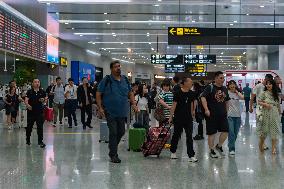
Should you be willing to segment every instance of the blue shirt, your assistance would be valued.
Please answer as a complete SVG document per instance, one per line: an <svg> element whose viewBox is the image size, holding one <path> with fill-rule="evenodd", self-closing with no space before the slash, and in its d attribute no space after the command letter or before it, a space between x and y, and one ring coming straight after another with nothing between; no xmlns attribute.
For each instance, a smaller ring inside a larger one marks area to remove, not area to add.
<svg viewBox="0 0 284 189"><path fill-rule="evenodd" d="M103 94L103 98L102 102L105 109L105 110L110 117L116 118L120 118L127 117L129 112L129 106L130 108L128 97L130 90L131 92L131 87L128 81L126 76L121 76L121 77L120 81L114 79L114 78L111 74L110 76L106 76L100 83L98 87L98 91Z"/></svg>
<svg viewBox="0 0 284 189"><path fill-rule="evenodd" d="M244 97L247 98L249 98L252 90L250 89L252 88L246 87L244 88L243 89Z"/></svg>

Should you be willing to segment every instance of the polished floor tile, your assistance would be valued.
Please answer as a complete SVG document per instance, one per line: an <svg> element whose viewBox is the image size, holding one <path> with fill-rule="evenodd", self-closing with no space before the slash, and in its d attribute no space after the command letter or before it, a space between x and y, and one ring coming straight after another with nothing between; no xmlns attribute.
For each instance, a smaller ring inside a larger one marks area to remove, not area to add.
<svg viewBox="0 0 284 189"><path fill-rule="evenodd" d="M189 162L186 154L185 137L183 136L178 148L178 160L169 160L170 153L169 150L164 150L159 158L153 157L144 158L141 152L127 152L127 140L123 141L119 146L120 156L122 160L122 164L114 164L110 163L107 155L108 151L108 145L104 143L99 143L99 122L94 123L95 128L84 131L79 127L70 129L60 126L54 128L49 124L45 124L45 141L47 145L45 150L40 149L37 145L36 129L33 133L32 146L29 147L25 145L25 136L24 129L15 129L9 132L1 123L0 134L0 189L89 189L87 188L110 189L186 189L192 188L203 189L238 189L243 188L266 189L270 188L277 189L284 188L283 154L282 137L279 141L278 155L273 156L269 150L263 154L259 154L257 147L258 141L255 132L255 120L253 115L243 114L243 125L237 140L236 153L236 157L231 157L227 156L221 159L211 159L208 155L208 149L206 141L198 141L194 143L199 162L195 164ZM269 147L270 141L266 140ZM123 139L128 139L126 135ZM223 146L227 151L227 147Z"/></svg>

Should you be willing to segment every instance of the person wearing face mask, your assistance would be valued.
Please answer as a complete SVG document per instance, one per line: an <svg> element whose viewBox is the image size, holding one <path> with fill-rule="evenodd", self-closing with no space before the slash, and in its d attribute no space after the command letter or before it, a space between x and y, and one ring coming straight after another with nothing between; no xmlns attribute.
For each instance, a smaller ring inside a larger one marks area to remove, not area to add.
<svg viewBox="0 0 284 189"><path fill-rule="evenodd" d="M264 142L266 137L269 135L272 141L272 154L276 154L276 145L278 137L281 135L280 128L280 117L281 111L280 107L279 96L277 86L275 81L271 79L266 81L266 85L265 86L264 91L260 96L258 100L258 105L262 107L260 111L262 113L258 116L259 124L257 128L257 132L260 138L259 139L259 148L260 152L264 152Z"/></svg>
<svg viewBox="0 0 284 189"><path fill-rule="evenodd" d="M82 85L79 86L77 92L77 96L79 104L81 111L81 121L83 125L83 130L86 130L86 127L93 128L91 125L92 115L92 89L88 82L88 78L84 77L82 79ZM87 121L85 119L85 114L88 114Z"/></svg>
<svg viewBox="0 0 284 189"><path fill-rule="evenodd" d="M100 82L96 96L98 109L101 116L106 118L109 131L109 156L112 163L122 163L118 156L118 145L125 132L125 123L127 117L129 113L129 99L131 104L134 111L136 112L138 111L133 92L131 89L131 86L127 77L121 74L121 65L119 61L115 60L110 63L111 75L108 75Z"/></svg>
<svg viewBox="0 0 284 189"><path fill-rule="evenodd" d="M228 92L230 99L228 103L228 120L229 126L228 143L229 153L232 157L233 156L235 155L235 142L237 138L238 133L241 125L241 119L240 100L244 100L244 97L237 89L236 81L232 80L228 82Z"/></svg>
<svg viewBox="0 0 284 189"><path fill-rule="evenodd" d="M138 126L145 128L147 131L149 128L149 116L148 99L148 90L146 85L145 84L141 84L138 86L137 95L135 96L135 100L137 104L138 110L138 112L136 118L137 119L136 122L140 125Z"/></svg>

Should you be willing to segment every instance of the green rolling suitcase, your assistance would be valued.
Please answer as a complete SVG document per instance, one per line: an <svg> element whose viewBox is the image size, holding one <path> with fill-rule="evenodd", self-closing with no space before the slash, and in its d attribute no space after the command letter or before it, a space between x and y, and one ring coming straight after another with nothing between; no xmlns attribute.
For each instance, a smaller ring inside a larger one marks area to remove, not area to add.
<svg viewBox="0 0 284 189"><path fill-rule="evenodd" d="M141 147L145 140L146 134L146 129L142 128L130 128L129 131L129 150L128 148L129 152L131 150L136 152L140 152L141 151Z"/></svg>

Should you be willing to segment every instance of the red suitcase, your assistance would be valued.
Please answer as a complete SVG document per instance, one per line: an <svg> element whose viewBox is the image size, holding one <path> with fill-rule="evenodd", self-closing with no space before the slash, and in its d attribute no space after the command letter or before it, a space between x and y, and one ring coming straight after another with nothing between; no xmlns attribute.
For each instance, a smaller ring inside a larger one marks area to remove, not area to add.
<svg viewBox="0 0 284 189"><path fill-rule="evenodd" d="M45 120L50 122L51 121L53 120L53 108L50 108L46 107L44 111L45 119Z"/></svg>
<svg viewBox="0 0 284 189"><path fill-rule="evenodd" d="M146 157L150 155L156 155L159 157L160 154L166 143L170 137L170 130L169 132L170 127L168 127L165 125L162 127L151 127L149 130L147 138L147 141L145 141L142 147L142 151L144 155L144 157Z"/></svg>

